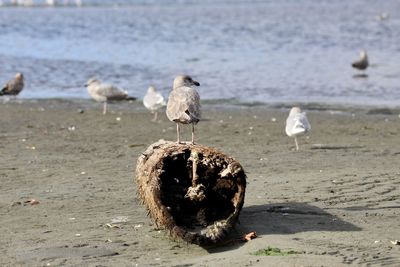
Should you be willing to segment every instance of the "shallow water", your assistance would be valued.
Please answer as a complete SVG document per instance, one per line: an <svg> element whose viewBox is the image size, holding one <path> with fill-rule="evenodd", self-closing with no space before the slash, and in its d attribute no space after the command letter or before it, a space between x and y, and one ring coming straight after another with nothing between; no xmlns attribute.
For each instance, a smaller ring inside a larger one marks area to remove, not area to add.
<svg viewBox="0 0 400 267"><path fill-rule="evenodd" d="M92 76L122 86L134 96L142 97L151 83L167 95L176 73L189 73L201 83L199 90L203 99L221 99L234 98L240 101L273 102L316 102L400 105L400 30L399 1L336 1L290 0L249 3L245 1L210 1L198 3L185 1L171 1L167 4L160 0L145 4L134 1L120 1L121 6L90 5L82 7L32 8L0 7L0 83L6 82L17 71L24 72L27 86L20 96L26 98L69 97L88 98L83 83ZM350 63L357 58L360 48L365 48L369 54L371 66L367 71L368 78L355 78L357 71L351 68ZM382 12L389 12L388 20L380 21L375 17ZM97 1L82 1L86 4L106 3Z"/></svg>

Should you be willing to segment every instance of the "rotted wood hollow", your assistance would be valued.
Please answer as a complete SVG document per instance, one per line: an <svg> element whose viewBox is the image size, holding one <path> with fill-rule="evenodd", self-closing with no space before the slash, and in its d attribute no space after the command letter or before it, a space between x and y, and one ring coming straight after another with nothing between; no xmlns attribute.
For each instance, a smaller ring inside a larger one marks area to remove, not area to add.
<svg viewBox="0 0 400 267"><path fill-rule="evenodd" d="M242 167L237 161L212 148L201 145L185 143L181 144L161 140L149 146L145 152L138 158L136 172L136 180L138 187L138 196L146 206L150 215L158 226L167 229L173 237L181 238L188 242L203 245L209 245L217 243L225 238L237 221L244 202L246 183L246 176Z"/></svg>

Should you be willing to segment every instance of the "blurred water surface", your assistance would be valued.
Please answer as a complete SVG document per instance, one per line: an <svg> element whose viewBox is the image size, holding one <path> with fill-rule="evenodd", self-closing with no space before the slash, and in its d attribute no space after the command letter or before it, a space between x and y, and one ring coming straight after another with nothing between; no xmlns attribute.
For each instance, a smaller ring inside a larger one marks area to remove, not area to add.
<svg viewBox="0 0 400 267"><path fill-rule="evenodd" d="M0 83L4 83L18 71L25 73L26 87L21 96L25 98L43 98L54 97L87 98L84 82L92 76L122 86L133 95L142 97L150 83L161 89L164 94L168 94L174 77L177 73L188 73L201 82L200 93L203 99L234 99L245 102L315 102L400 105L400 11L400 1L393 0L379 1L365 0L339 1L292 0L251 2L247 1L165 1L161 0L145 1L83 1L84 7L0 7ZM367 70L368 78L353 78L358 72L349 66L363 47L369 52L371 67ZM389 18L382 21L376 17L383 12L389 13Z"/></svg>

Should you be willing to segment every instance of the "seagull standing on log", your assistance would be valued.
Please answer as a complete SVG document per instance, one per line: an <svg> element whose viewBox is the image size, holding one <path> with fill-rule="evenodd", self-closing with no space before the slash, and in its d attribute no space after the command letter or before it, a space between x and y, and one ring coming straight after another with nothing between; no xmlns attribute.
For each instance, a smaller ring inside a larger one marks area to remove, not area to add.
<svg viewBox="0 0 400 267"><path fill-rule="evenodd" d="M173 88L169 96L167 105L166 114L169 120L175 122L177 126L177 143L180 143L180 124L192 124L192 144L194 144L194 125L198 123L201 118L200 101L200 97L197 91L191 87L196 86L200 86L200 83L194 80L188 75L178 75L174 80L173 84Z"/></svg>

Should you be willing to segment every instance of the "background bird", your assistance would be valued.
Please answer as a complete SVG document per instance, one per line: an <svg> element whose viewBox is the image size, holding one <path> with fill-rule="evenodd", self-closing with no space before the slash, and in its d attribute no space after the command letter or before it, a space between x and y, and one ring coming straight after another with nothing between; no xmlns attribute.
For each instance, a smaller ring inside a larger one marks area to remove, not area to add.
<svg viewBox="0 0 400 267"><path fill-rule="evenodd" d="M352 63L352 67L361 70L365 70L369 65L368 57L366 52L365 50L361 50L360 53L360 58Z"/></svg>
<svg viewBox="0 0 400 267"><path fill-rule="evenodd" d="M310 131L311 130L311 126L308 120L305 112L301 112L301 109L298 107L293 107L290 111L289 115L286 121L286 126L285 130L287 135L290 137L294 137L296 148L296 150L299 150L299 144L298 146L297 136L302 135Z"/></svg>
<svg viewBox="0 0 400 267"><path fill-rule="evenodd" d="M169 96L166 113L168 118L172 121L176 123L177 127L177 142L180 143L180 131L179 124L192 124L192 144L194 144L194 125L198 123L201 117L200 104L200 97L198 93L192 86L200 86L199 82L193 80L190 76L186 75L178 75L174 80L173 84L173 88Z"/></svg>
<svg viewBox="0 0 400 267"><path fill-rule="evenodd" d="M23 90L24 86L24 79L23 74L18 72L19 73L16 73L15 77L6 83L0 92L0 96L3 95L10 95L15 96L17 95Z"/></svg>
<svg viewBox="0 0 400 267"><path fill-rule="evenodd" d="M155 87L151 86L148 89L146 94L143 99L143 103L146 108L151 111L154 115L153 121L157 121L158 111L159 109L166 105L166 102L162 94L156 91Z"/></svg>
<svg viewBox="0 0 400 267"><path fill-rule="evenodd" d="M133 100L137 99L128 95L128 92L113 85L109 84L104 84L95 78L93 78L88 80L88 81L85 85L87 88L89 95L95 100L99 102L103 102L103 114L106 114L107 110L107 102L110 101Z"/></svg>

